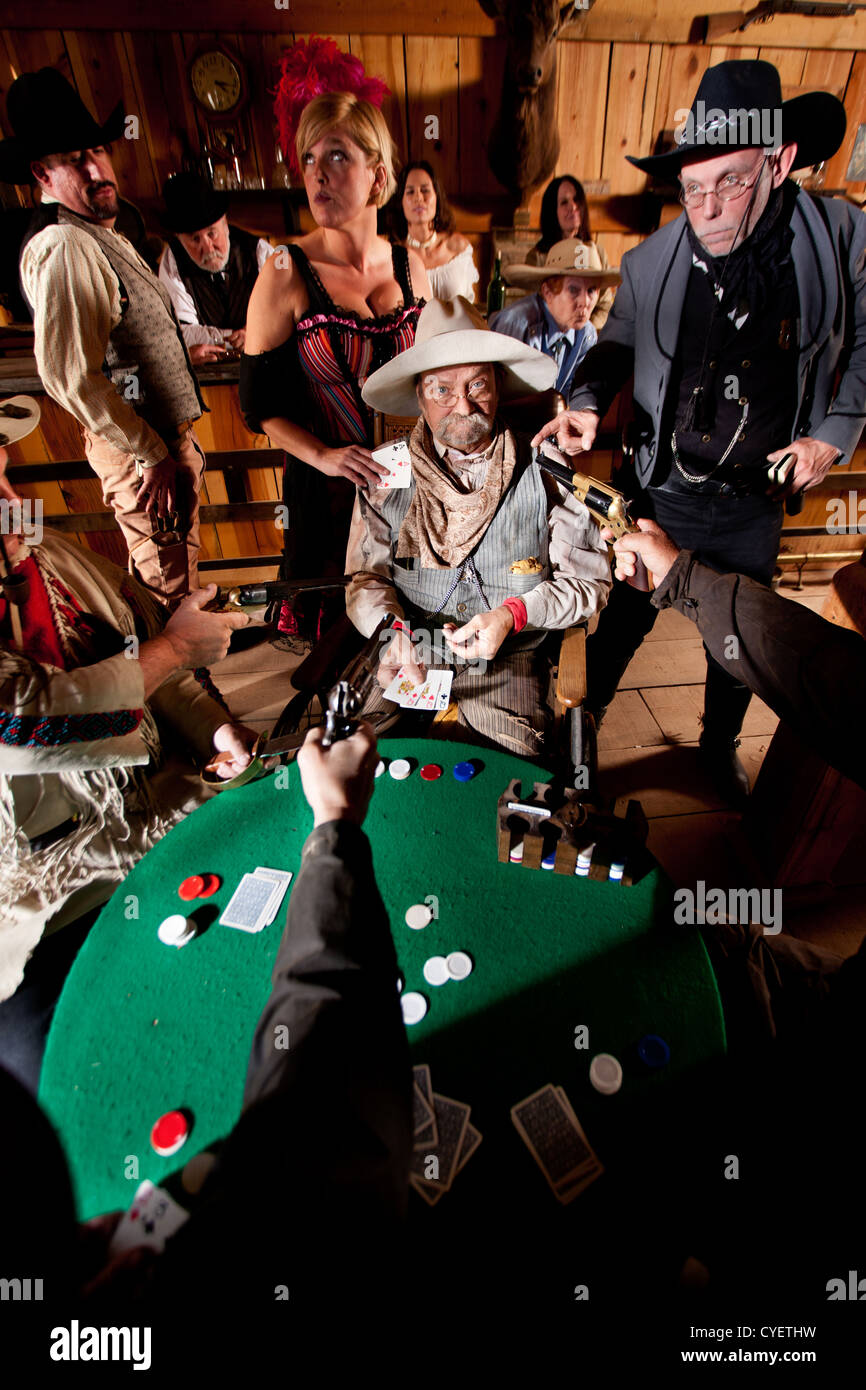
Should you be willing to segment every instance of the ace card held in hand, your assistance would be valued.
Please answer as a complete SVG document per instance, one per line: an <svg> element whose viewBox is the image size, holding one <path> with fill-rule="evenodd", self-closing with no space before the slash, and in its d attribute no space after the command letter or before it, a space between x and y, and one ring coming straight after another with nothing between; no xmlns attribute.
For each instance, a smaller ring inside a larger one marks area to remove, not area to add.
<svg viewBox="0 0 866 1390"><path fill-rule="evenodd" d="M408 488L412 480L411 458L406 440L399 440L380 447L372 451L372 458L379 464L388 470L387 474L381 477L377 486L383 489Z"/></svg>

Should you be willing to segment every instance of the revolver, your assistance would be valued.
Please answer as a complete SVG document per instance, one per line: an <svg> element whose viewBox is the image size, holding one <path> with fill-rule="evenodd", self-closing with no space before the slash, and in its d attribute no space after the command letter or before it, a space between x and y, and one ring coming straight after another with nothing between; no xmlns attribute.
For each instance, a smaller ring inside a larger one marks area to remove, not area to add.
<svg viewBox="0 0 866 1390"><path fill-rule="evenodd" d="M534 460L539 467L571 490L576 498L584 503L591 514L599 523L613 531L615 539L639 531L628 511L628 504L623 494L609 484L572 470L566 463L557 461L542 453L541 449L535 449ZM634 588L645 591L652 587L650 577L640 556L636 556L636 572L627 582Z"/></svg>

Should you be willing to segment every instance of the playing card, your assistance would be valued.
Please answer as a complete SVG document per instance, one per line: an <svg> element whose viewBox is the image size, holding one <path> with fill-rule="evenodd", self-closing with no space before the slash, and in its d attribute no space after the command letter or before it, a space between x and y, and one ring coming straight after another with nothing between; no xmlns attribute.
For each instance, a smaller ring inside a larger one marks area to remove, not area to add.
<svg viewBox="0 0 866 1390"><path fill-rule="evenodd" d="M412 479L411 458L408 446L405 440L398 440L371 451L373 459L382 466L388 469L388 474L381 477L377 487L382 488L408 488L411 484Z"/></svg>
<svg viewBox="0 0 866 1390"><path fill-rule="evenodd" d="M410 1182L413 1187L424 1199L430 1206L434 1206L444 1194L444 1189L436 1188L429 1183L415 1176L414 1174L410 1174Z"/></svg>
<svg viewBox="0 0 866 1390"><path fill-rule="evenodd" d="M272 870L259 867L255 872L244 874L220 919L220 924L254 933L262 930L273 921L293 874L284 871Z"/></svg>
<svg viewBox="0 0 866 1390"><path fill-rule="evenodd" d="M429 670L421 685L415 685L402 667L384 692L384 697L408 709L416 708L427 711L437 710L447 708L449 702L453 673L449 668Z"/></svg>
<svg viewBox="0 0 866 1390"><path fill-rule="evenodd" d="M472 1156L482 1140L482 1135L471 1123L467 1123L463 1141L455 1164L454 1177L456 1177Z"/></svg>
<svg viewBox="0 0 866 1390"><path fill-rule="evenodd" d="M549 1084L513 1107L511 1113L513 1123L558 1196L560 1186L566 1189L598 1162L569 1106L565 1104L555 1088Z"/></svg>
<svg viewBox="0 0 866 1390"><path fill-rule="evenodd" d="M178 1205L168 1193L148 1180L143 1180L137 1188L133 1202L118 1224L109 1247L109 1253L113 1256L136 1246L147 1246L161 1253L168 1238L185 1223L190 1213Z"/></svg>
<svg viewBox="0 0 866 1390"><path fill-rule="evenodd" d="M416 1136L422 1131L432 1128L433 1116L433 1110L417 1083L413 1083L413 1131Z"/></svg>
<svg viewBox="0 0 866 1390"><path fill-rule="evenodd" d="M426 1150L413 1150L410 1171L422 1182L447 1192L453 1179L457 1158L463 1143L471 1107L433 1092L432 1097L439 1142ZM427 1176L428 1172L436 1170L429 1160L435 1157L438 1161L438 1176Z"/></svg>
<svg viewBox="0 0 866 1390"><path fill-rule="evenodd" d="M393 680L383 693L385 698L405 707L408 698L417 688L402 666Z"/></svg>
<svg viewBox="0 0 866 1390"><path fill-rule="evenodd" d="M257 877L274 882L278 887L279 891L275 890L274 895L268 909L268 914L264 925L270 925L274 919L284 896L285 892L293 877L292 871L275 870L260 866L256 867L255 873Z"/></svg>
<svg viewBox="0 0 866 1390"><path fill-rule="evenodd" d="M438 671L439 683L435 693L434 708L438 711L446 709L450 702L450 695L454 672L449 668L445 668Z"/></svg>
<svg viewBox="0 0 866 1390"><path fill-rule="evenodd" d="M432 1083L429 1065L425 1064L418 1064L413 1067L413 1080L430 1106L432 1111L433 1105L433 1098Z"/></svg>

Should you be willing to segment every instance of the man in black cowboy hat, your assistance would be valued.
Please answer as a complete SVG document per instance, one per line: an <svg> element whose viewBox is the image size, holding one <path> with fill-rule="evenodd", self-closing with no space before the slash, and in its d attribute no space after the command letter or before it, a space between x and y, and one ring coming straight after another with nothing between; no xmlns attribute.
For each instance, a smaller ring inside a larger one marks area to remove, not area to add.
<svg viewBox="0 0 866 1390"><path fill-rule="evenodd" d="M163 185L165 226L173 233L160 262L159 275L169 294L193 363L225 357L227 348L243 350L247 307L257 275L272 249L266 240L227 223L227 195L214 191L208 182L192 173L173 174Z"/></svg>
<svg viewBox="0 0 866 1390"><path fill-rule="evenodd" d="M621 287L603 334L575 373L568 412L546 425L534 442L555 433L567 453L591 448L600 421L620 388L634 372L634 474L621 485L636 496L635 514L655 519L681 545L722 573L741 572L767 585L774 571L782 519L781 499L817 485L834 463L850 460L866 416L866 216L845 202L812 198L787 179L789 172L827 159L840 147L845 128L844 106L828 93L811 93L783 103L778 71L763 61L729 61L707 69L673 152L630 161L647 173L677 180L685 213L623 257ZM601 716L628 662L657 615L646 594L618 585L588 646L588 706ZM748 792L748 778L734 750L751 693L709 652L701 751L726 801L740 804ZM783 487L767 473L790 455Z"/></svg>
<svg viewBox="0 0 866 1390"><path fill-rule="evenodd" d="M43 195L20 252L22 287L33 311L37 366L47 393L82 424L86 457L101 480L104 498L113 508L130 553L130 569L159 601L171 607L196 586L199 543L198 494L205 461L192 427L204 408L169 296L152 271L115 226L118 210L117 186L107 143L124 132L124 115L120 103L103 126L98 124L65 78L52 68L18 77L8 92L7 111L15 136L0 143L0 178L14 183L38 183Z"/></svg>

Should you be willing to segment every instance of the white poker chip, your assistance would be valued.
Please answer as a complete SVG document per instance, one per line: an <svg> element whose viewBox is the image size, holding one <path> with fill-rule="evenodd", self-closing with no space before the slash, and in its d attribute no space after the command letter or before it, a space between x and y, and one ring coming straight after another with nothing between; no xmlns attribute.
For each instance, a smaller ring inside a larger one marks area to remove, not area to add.
<svg viewBox="0 0 866 1390"><path fill-rule="evenodd" d="M397 980L397 990L398 994L402 992L404 985L404 980L402 975L398 975Z"/></svg>
<svg viewBox="0 0 866 1390"><path fill-rule="evenodd" d="M396 780L405 780L410 776L411 770L411 765L407 759L399 758L392 761L388 768L390 776Z"/></svg>
<svg viewBox="0 0 866 1390"><path fill-rule="evenodd" d="M426 981L433 986L440 986L448 982L451 977L445 957L439 956L433 956L426 961L422 972Z"/></svg>
<svg viewBox="0 0 866 1390"><path fill-rule="evenodd" d="M446 965L450 979L458 981L465 979L471 974L474 967L472 959L465 951L453 951L446 958Z"/></svg>
<svg viewBox="0 0 866 1390"><path fill-rule="evenodd" d="M511 862L522 862L524 851L524 845L523 841L521 841L510 849L509 857Z"/></svg>
<svg viewBox="0 0 866 1390"><path fill-rule="evenodd" d="M413 904L406 912L405 919L407 926L414 930L419 930L425 928L431 921L433 916L431 908L426 904Z"/></svg>
<svg viewBox="0 0 866 1390"><path fill-rule="evenodd" d="M414 1025L422 1020L427 1012L428 1006L426 998L418 992L411 991L401 995L400 999L404 1023L408 1026Z"/></svg>
<svg viewBox="0 0 866 1390"><path fill-rule="evenodd" d="M589 1078L593 1087L602 1094L608 1095L616 1093L622 1085L623 1074L621 1065L617 1058L610 1054L600 1053L592 1059L589 1071Z"/></svg>
<svg viewBox="0 0 866 1390"><path fill-rule="evenodd" d="M387 765L384 760L380 759L377 764L375 771L375 777L378 778L387 770Z"/></svg>
<svg viewBox="0 0 866 1390"><path fill-rule="evenodd" d="M157 934L161 942L169 946L180 947L188 943L195 934L195 925L182 914L174 914L163 920L158 929Z"/></svg>

